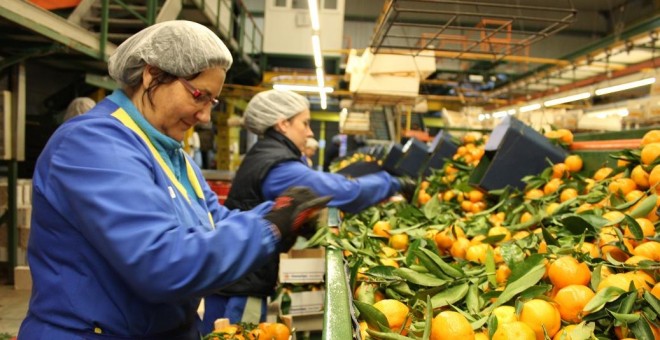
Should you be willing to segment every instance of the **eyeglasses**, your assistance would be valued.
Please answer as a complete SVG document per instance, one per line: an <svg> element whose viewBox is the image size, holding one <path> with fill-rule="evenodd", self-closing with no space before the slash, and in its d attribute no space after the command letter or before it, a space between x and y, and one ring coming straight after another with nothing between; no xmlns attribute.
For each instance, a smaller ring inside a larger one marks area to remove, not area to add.
<svg viewBox="0 0 660 340"><path fill-rule="evenodd" d="M213 97L208 93L196 88L188 81L182 78L177 78L191 94L196 102L204 105L209 102L211 103L211 109L215 108L219 104L219 100Z"/></svg>

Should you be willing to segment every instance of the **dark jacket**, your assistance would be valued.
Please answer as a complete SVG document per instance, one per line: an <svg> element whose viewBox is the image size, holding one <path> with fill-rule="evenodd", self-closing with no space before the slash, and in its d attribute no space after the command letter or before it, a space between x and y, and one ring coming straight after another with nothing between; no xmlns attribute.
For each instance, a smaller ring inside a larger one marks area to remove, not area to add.
<svg viewBox="0 0 660 340"><path fill-rule="evenodd" d="M248 152L244 158L234 178L225 206L231 209L249 210L266 200L262 193L262 183L271 169L278 164L285 161L301 161L301 152L289 139L270 128L265 134ZM279 253L275 253L263 266L221 290L217 293L223 295L268 296L272 294L277 281L279 266ZM289 240L279 248L285 251L292 246L293 240Z"/></svg>

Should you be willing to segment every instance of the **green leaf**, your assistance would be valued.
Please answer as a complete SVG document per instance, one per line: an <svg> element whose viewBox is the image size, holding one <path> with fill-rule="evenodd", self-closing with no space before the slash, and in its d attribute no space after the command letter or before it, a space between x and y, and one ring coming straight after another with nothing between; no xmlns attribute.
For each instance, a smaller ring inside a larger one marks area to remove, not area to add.
<svg viewBox="0 0 660 340"><path fill-rule="evenodd" d="M469 287L468 292L466 298L466 304L468 311L472 314L476 314L480 311L479 294L479 290L477 286L478 285L472 284Z"/></svg>
<svg viewBox="0 0 660 340"><path fill-rule="evenodd" d="M599 310L604 307L606 303L616 300L620 296L626 292L622 289L614 286L610 286L605 288L598 292L596 294L587 304L583 309L584 312L591 313L595 312Z"/></svg>
<svg viewBox="0 0 660 340"><path fill-rule="evenodd" d="M408 268L397 268L393 270L393 274L398 276L407 281L411 283L423 286L430 287L440 286L446 284L447 280L443 280L431 275L420 273Z"/></svg>
<svg viewBox="0 0 660 340"><path fill-rule="evenodd" d="M396 292L402 295L407 297L414 296L415 294L410 288L408 284L405 282L396 282L398 283L393 283L388 286Z"/></svg>
<svg viewBox="0 0 660 340"><path fill-rule="evenodd" d="M497 299L494 304L489 307L490 311L494 308L507 302L513 298L518 294L535 285L541 280L545 272L545 267L544 263L540 262L533 266L531 268L526 260L520 267L525 267L526 271L519 270L518 267L519 276L512 280L513 275L513 271L508 283L501 295Z"/></svg>
<svg viewBox="0 0 660 340"><path fill-rule="evenodd" d="M554 238L550 232L545 228L542 227L542 235L547 245L559 246L559 244L556 238Z"/></svg>
<svg viewBox="0 0 660 340"><path fill-rule="evenodd" d="M442 291L431 298L432 306L433 304L434 309L456 303L464 298L468 291L469 287L467 283L462 284L447 288L446 290Z"/></svg>
<svg viewBox="0 0 660 340"><path fill-rule="evenodd" d="M624 219L622 222L622 226L627 225L630 231L634 237L634 239L638 241L643 239L644 236L641 228L637 221L629 215L625 215Z"/></svg>
<svg viewBox="0 0 660 340"><path fill-rule="evenodd" d="M604 264L600 263L595 266L591 276L591 278L590 282L592 290L596 290L596 289L600 283L601 279L601 272L603 265Z"/></svg>
<svg viewBox="0 0 660 340"><path fill-rule="evenodd" d="M524 299L531 299L536 298L545 294L545 293L551 289L552 288L548 285L537 285L539 286L535 286L531 287L520 293L520 297Z"/></svg>
<svg viewBox="0 0 660 340"><path fill-rule="evenodd" d="M415 263L415 259L416 257L414 252L418 249L419 249L422 242L422 239L415 239L415 240L411 242L409 247L404 261L406 265L410 267L412 265Z"/></svg>
<svg viewBox="0 0 660 340"><path fill-rule="evenodd" d="M390 330L382 332L375 331L370 329L366 329L367 333L373 338L377 340L415 340L411 338L397 333L395 333Z"/></svg>
<svg viewBox="0 0 660 340"><path fill-rule="evenodd" d="M488 339L492 339L494 334L496 331L498 327L498 320L494 313L493 315L492 312L488 318L487 327L489 332Z"/></svg>
<svg viewBox="0 0 660 340"><path fill-rule="evenodd" d="M383 331L389 330L389 323L385 315L380 311L371 305L358 301L352 301L358 310L362 319L372 328L379 329ZM388 327L382 327L386 325Z"/></svg>
<svg viewBox="0 0 660 340"><path fill-rule="evenodd" d="M610 221L606 219L601 216L595 215L592 213L582 213L578 215L578 216L586 221L590 225L595 228L598 229L611 223Z"/></svg>
<svg viewBox="0 0 660 340"><path fill-rule="evenodd" d="M532 269L541 266L545 269L545 259L542 255L538 254L533 254L526 258L523 262L509 267L513 269L512 270L511 274L508 279L508 283L511 283L517 280L528 272Z"/></svg>
<svg viewBox="0 0 660 340"><path fill-rule="evenodd" d="M500 246L500 253L503 259L507 264L510 268L514 268L517 264L521 262L525 259L525 255L520 247L516 246L515 243L505 243Z"/></svg>
<svg viewBox="0 0 660 340"><path fill-rule="evenodd" d="M493 250L490 248L488 248L486 253L485 268L487 276L487 278L492 287L497 287L496 274L496 263L495 263Z"/></svg>
<svg viewBox="0 0 660 340"><path fill-rule="evenodd" d="M623 314L629 314L633 310L633 306L637 297L637 290L633 288L631 292L630 290L629 292L624 294L625 297L622 300L621 304L618 309L617 312Z"/></svg>
<svg viewBox="0 0 660 340"><path fill-rule="evenodd" d="M429 340L430 338L432 321L429 321L433 319L433 307L432 305L430 296L427 296L426 303L426 313L425 318L426 322L425 323L424 332L422 336L422 340Z"/></svg>
<svg viewBox="0 0 660 340"><path fill-rule="evenodd" d="M422 207L422 211L426 217L427 219L431 219L439 214L439 213L441 209L441 203L439 199L438 200L437 195L432 195L430 200Z"/></svg>
<svg viewBox="0 0 660 340"><path fill-rule="evenodd" d="M595 231L594 226L587 221L583 216L579 215L569 215L562 218L559 222L570 232L575 235L580 235L588 231L593 232Z"/></svg>
<svg viewBox="0 0 660 340"><path fill-rule="evenodd" d="M492 235L485 238L481 240L482 243L491 244L495 244L502 240L507 236L503 234L499 234L497 235Z"/></svg>
<svg viewBox="0 0 660 340"><path fill-rule="evenodd" d="M644 299L651 307L655 312L655 313L660 315L660 299L657 298L648 291L645 290L644 295L643 294Z"/></svg>
<svg viewBox="0 0 660 340"><path fill-rule="evenodd" d="M395 268L390 266L376 266L368 269L364 274L376 279L380 279L386 281L393 281L401 279L393 273Z"/></svg>
<svg viewBox="0 0 660 340"><path fill-rule="evenodd" d="M656 194L652 194L641 201L641 202L629 215L633 218L639 218L647 216L655 206L658 198Z"/></svg>
<svg viewBox="0 0 660 340"><path fill-rule="evenodd" d="M637 322L632 323L629 327L635 335L635 338L640 339L653 339L654 335L647 320L641 317Z"/></svg>
<svg viewBox="0 0 660 340"><path fill-rule="evenodd" d="M423 252L446 274L452 277L457 278L464 277L465 275L462 270L451 265L442 260L438 255L434 253L427 249L421 248L420 247L419 251Z"/></svg>
<svg viewBox="0 0 660 340"><path fill-rule="evenodd" d="M640 315L638 314L629 314L619 313L608 310L608 311L614 318L623 323L628 324L636 322L640 319Z"/></svg>

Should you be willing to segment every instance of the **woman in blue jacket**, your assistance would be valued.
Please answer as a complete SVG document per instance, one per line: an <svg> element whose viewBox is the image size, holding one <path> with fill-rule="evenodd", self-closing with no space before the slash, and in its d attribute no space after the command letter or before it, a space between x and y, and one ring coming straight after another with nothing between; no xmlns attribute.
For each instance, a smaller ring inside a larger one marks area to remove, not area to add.
<svg viewBox="0 0 660 340"><path fill-rule="evenodd" d="M231 211L220 205L203 178L200 170L180 147L185 132L199 122L208 122L232 61L230 52L214 33L202 25L185 21L169 21L146 28L121 44L109 60L109 74L122 86L86 114L69 120L56 131L39 157L34 176L32 229L28 249L28 260L34 281L28 314L19 331L19 339L199 339L196 313L201 297L241 277L276 252L281 239L295 235L295 216L310 205L299 203L309 199L319 204L310 190L299 189L284 194L292 204L287 207L265 203L245 212Z"/></svg>
<svg viewBox="0 0 660 340"><path fill-rule="evenodd" d="M226 207L248 210L276 197L289 188L296 185L307 186L320 195L328 195L333 197L328 205L350 212L358 212L387 198L399 191L411 195L416 185L412 180L394 177L384 171L353 179L349 179L341 175L316 171L310 168L301 158L307 139L314 136L310 126L309 102L305 97L290 91L269 90L258 94L250 100L244 114L244 124L248 130L260 136L260 140L249 150L242 162L232 183L232 188L225 203ZM204 332L212 329L213 321L218 318L229 318L232 324L240 321L256 323L266 319L266 298L273 293L277 279L279 264L279 254L273 254L261 268L229 286L224 288L217 294L205 298ZM281 250L287 251L294 241L292 238Z"/></svg>

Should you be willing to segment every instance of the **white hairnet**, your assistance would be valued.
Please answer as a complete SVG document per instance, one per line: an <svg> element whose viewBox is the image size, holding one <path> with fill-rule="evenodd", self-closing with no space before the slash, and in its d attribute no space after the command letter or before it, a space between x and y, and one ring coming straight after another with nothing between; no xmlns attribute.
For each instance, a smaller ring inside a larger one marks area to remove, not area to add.
<svg viewBox="0 0 660 340"><path fill-rule="evenodd" d="M313 138L308 138L306 141L306 148L314 149L318 149L319 145L319 144L317 140Z"/></svg>
<svg viewBox="0 0 660 340"><path fill-rule="evenodd" d="M218 67L229 69L233 61L231 54L225 45L214 32L202 25L194 22L181 20L173 20L160 23L147 27L129 38L120 45L110 57L108 61L108 70L111 77L123 86L135 86L141 81L142 71L147 64L158 68L177 77L187 77L198 73L209 68Z"/></svg>
<svg viewBox="0 0 660 340"><path fill-rule="evenodd" d="M308 109L310 104L306 98L292 91L280 90L268 90L257 94L250 100L244 113L244 125L250 131L256 134L261 135L269 128L275 125L281 118L288 119Z"/></svg>
<svg viewBox="0 0 660 340"><path fill-rule="evenodd" d="M76 116L83 114L95 106L96 102L92 99L88 97L78 97L71 101L66 110L65 115L63 119L65 121Z"/></svg>

